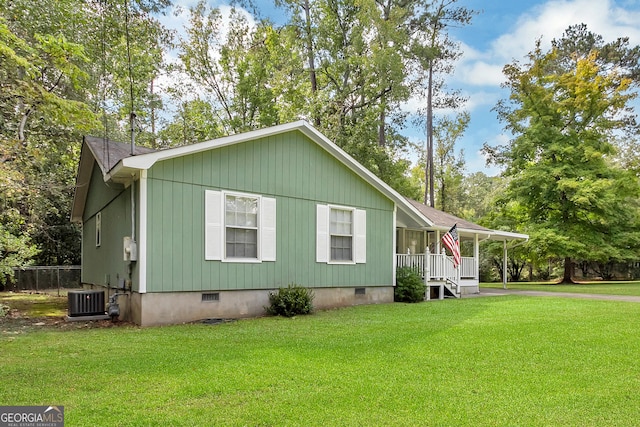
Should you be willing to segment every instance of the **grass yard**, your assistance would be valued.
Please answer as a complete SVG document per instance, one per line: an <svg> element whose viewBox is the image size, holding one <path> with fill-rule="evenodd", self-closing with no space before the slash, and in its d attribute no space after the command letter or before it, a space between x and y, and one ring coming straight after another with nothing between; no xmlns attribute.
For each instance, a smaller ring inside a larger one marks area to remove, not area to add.
<svg viewBox="0 0 640 427"><path fill-rule="evenodd" d="M20 312L25 314L29 317L59 317L64 316L67 312L67 305L68 299L66 295L60 297L42 293L14 292L0 292L0 305Z"/></svg>
<svg viewBox="0 0 640 427"><path fill-rule="evenodd" d="M508 289L514 289L536 291L562 292L619 295L640 296L640 281L628 282L613 281L609 282L597 281L595 282L585 282L577 284L565 285L555 284L548 282L510 282L506 285ZM497 288L502 289L503 283L482 283L480 288Z"/></svg>
<svg viewBox="0 0 640 427"><path fill-rule="evenodd" d="M640 303L512 296L438 301L411 305L393 304L333 310L296 318L261 318L214 325L194 324L153 328L122 327L105 329L45 330L0 337L1 370L0 405L64 405L66 426L406 426L634 426L640 419Z"/></svg>

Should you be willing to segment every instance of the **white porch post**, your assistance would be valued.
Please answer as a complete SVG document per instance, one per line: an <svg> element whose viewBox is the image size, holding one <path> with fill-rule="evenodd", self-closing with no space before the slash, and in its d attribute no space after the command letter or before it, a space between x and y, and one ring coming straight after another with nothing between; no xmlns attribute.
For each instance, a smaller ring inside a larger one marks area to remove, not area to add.
<svg viewBox="0 0 640 427"><path fill-rule="evenodd" d="M424 258L424 281L426 288L426 301L430 300L430 289L429 280L431 272L430 259L430 251L428 247L427 247L425 251Z"/></svg>
<svg viewBox="0 0 640 427"><path fill-rule="evenodd" d="M507 289L507 243L506 238L503 244L503 289Z"/></svg>
<svg viewBox="0 0 640 427"><path fill-rule="evenodd" d="M436 235L435 248L435 252L436 254L440 254L440 230L436 230Z"/></svg>
<svg viewBox="0 0 640 427"><path fill-rule="evenodd" d="M475 233L474 246L474 253L475 273L475 277L478 281L479 283L479 235Z"/></svg>

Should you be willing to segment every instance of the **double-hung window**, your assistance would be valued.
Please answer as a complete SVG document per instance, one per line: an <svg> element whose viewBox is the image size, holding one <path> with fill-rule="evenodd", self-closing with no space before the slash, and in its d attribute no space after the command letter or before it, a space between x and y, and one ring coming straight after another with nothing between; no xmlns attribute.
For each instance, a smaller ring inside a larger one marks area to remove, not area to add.
<svg viewBox="0 0 640 427"><path fill-rule="evenodd" d="M366 263L366 211L359 209L348 207L318 204L316 208L316 261L325 263L346 264Z"/></svg>
<svg viewBox="0 0 640 427"><path fill-rule="evenodd" d="M344 209L330 208L330 261L353 261L353 211Z"/></svg>
<svg viewBox="0 0 640 427"><path fill-rule="evenodd" d="M235 262L252 262L275 261L276 257L276 199L259 195L220 191L206 190L205 195L205 260L217 260Z"/></svg>
<svg viewBox="0 0 640 427"><path fill-rule="evenodd" d="M225 240L226 258L237 258L258 259L258 213L259 199L256 197L246 197L227 194L225 196Z"/></svg>

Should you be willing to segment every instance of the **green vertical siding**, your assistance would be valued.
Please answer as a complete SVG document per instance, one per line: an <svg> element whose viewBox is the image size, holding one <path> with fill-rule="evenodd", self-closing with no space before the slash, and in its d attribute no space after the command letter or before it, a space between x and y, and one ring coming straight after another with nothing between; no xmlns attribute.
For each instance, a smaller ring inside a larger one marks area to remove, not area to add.
<svg viewBox="0 0 640 427"><path fill-rule="evenodd" d="M159 162L148 171L148 243L147 292L253 289L267 289L295 283L311 287L354 286L388 286L392 284L393 238L393 202L301 133L295 130L288 133ZM250 264L204 260L204 194L207 189L236 191L273 197L277 199L277 261ZM367 210L367 263L354 265L329 265L316 262L316 203L328 203L359 208Z"/></svg>
<svg viewBox="0 0 640 427"><path fill-rule="evenodd" d="M86 283L102 285L118 286L120 280L129 278L128 262L123 261L123 237L131 235L131 222L130 189L118 184L105 184L98 166L94 166L83 218L82 275L82 281ZM100 248L95 246L95 219L98 212L102 214L102 231Z"/></svg>

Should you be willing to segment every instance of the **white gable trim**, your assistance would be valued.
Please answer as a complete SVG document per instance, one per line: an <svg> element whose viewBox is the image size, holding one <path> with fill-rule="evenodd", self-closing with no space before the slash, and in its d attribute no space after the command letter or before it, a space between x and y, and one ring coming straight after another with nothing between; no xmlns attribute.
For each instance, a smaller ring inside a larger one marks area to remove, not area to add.
<svg viewBox="0 0 640 427"><path fill-rule="evenodd" d="M146 293L147 281L147 230L148 200L147 171L142 169L140 176L139 189L139 219L138 258L139 280L139 293Z"/></svg>
<svg viewBox="0 0 640 427"><path fill-rule="evenodd" d="M128 157L120 161L105 178L117 181L130 176L132 171L151 168L156 162L192 154L280 134L291 131L300 131L342 163L399 206L408 215L419 224L424 223L428 226L434 225L430 220L423 215L401 195L354 159L320 132L305 121L298 121L290 123L238 134L186 146L145 154Z"/></svg>

